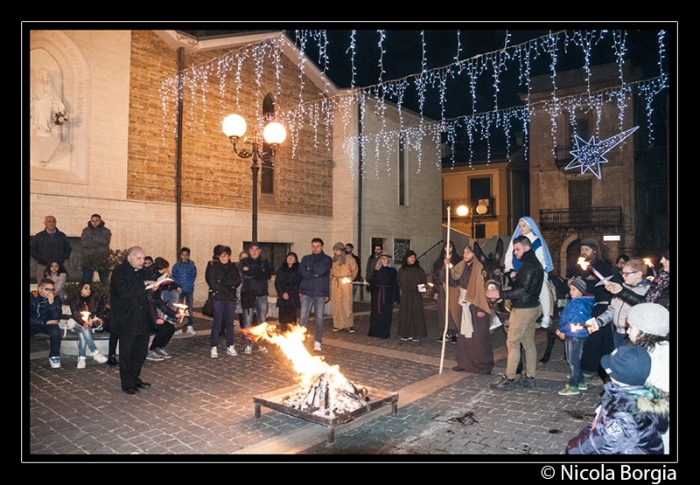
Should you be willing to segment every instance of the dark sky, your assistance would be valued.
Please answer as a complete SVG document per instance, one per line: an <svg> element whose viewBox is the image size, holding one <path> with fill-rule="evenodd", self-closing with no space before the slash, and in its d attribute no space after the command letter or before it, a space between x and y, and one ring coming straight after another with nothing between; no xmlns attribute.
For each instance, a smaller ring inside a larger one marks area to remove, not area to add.
<svg viewBox="0 0 700 485"><path fill-rule="evenodd" d="M377 30L356 30L355 41L355 87L361 87L379 84L380 74L383 81L398 79L421 72L423 41L421 30L385 30L383 62L384 73L380 72L379 62L381 52L379 47L380 35ZM454 63L460 46L459 59L462 60L501 49L505 46L506 32L510 34L509 45L513 46L547 35L550 30L475 30L465 29L455 30L433 30L424 30L426 69L433 69ZM627 30L627 61L644 68L646 77L658 76L658 46L657 35L660 25L642 25L643 29ZM328 41L327 51L328 63L327 74L341 89L351 86L352 70L350 47L352 30L325 30ZM448 79L445 117L450 118L472 114L472 100L468 76L464 74ZM498 109L522 105L517 93L525 91L518 78L518 65L516 61L509 61L507 70L499 75ZM481 112L494 110L493 72L489 70L480 75L477 91L476 111ZM584 64L584 56L581 48L570 44L566 49L560 48L557 54L557 70L581 69ZM592 65L615 62L612 35L608 33L591 50ZM428 88L423 112L431 118L439 119L441 115L438 88ZM547 74L551 60L550 55L542 55L532 63L532 75ZM417 112L419 104L415 84L406 91L405 105ZM310 59L318 63L318 40L308 37L306 51ZM287 35L294 41L298 31L288 30ZM609 29L628 28L623 25L608 25ZM564 30L564 26L553 28L552 32ZM671 41L667 38L666 46L669 50Z"/></svg>

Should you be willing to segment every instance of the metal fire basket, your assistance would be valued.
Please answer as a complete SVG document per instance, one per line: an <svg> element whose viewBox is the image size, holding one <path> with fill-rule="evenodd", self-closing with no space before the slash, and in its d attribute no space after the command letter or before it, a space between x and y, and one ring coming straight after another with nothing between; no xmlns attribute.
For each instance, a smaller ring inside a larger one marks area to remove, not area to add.
<svg viewBox="0 0 700 485"><path fill-rule="evenodd" d="M253 398L255 405L255 418L261 418L261 405L276 411L328 427L327 442L333 445L335 440L335 426L348 422L385 406L391 404L393 417L397 415L398 404L398 394L376 388L366 387L370 399L365 406L350 412L333 417L321 416L287 406L282 403L283 399L300 387L297 385L269 392Z"/></svg>

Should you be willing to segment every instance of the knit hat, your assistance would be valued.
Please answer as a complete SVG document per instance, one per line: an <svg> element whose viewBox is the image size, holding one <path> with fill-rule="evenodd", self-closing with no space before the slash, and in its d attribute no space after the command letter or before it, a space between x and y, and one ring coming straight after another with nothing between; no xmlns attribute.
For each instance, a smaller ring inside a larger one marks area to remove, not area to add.
<svg viewBox="0 0 700 485"><path fill-rule="evenodd" d="M593 238L585 238L581 240L580 245L583 246L587 246L597 251L599 250L599 246L597 240Z"/></svg>
<svg viewBox="0 0 700 485"><path fill-rule="evenodd" d="M573 279L569 284L569 285L574 287L578 290L583 294L587 292L587 286L584 280L582 279Z"/></svg>
<svg viewBox="0 0 700 485"><path fill-rule="evenodd" d="M646 334L665 336L669 334L669 311L662 305L654 303L641 303L633 306L629 311L627 317L628 324L637 328Z"/></svg>
<svg viewBox="0 0 700 485"><path fill-rule="evenodd" d="M651 358L647 351L641 347L630 345L624 345L614 350L610 355L604 355L601 359L601 364L609 376L617 381L627 385L636 386L641 386L646 382L651 370Z"/></svg>

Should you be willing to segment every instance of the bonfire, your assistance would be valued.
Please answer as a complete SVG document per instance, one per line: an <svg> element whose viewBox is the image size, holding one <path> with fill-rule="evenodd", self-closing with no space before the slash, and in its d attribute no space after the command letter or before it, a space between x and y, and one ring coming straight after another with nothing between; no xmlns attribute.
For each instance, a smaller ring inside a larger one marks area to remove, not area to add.
<svg viewBox="0 0 700 485"><path fill-rule="evenodd" d="M282 402L285 406L320 416L333 417L354 411L367 405L369 401L369 392L365 387L353 385L339 370L339 366L327 364L321 356L311 356L304 345L306 328L301 326L295 326L290 330L283 333L279 332L276 326L263 323L244 330L252 340L264 340L278 346L292 364L299 377L300 387L283 398Z"/></svg>

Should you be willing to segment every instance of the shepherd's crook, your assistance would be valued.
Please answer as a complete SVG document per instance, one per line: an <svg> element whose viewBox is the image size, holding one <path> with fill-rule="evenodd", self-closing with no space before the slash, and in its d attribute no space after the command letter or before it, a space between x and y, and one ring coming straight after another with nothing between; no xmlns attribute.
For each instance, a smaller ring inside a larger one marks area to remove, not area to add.
<svg viewBox="0 0 700 485"><path fill-rule="evenodd" d="M439 370L439 374L442 374L445 350L446 336L448 327L449 315L449 268L445 268L445 287L444 291L445 295L445 320L442 338L442 346ZM447 223L446 252L446 258L450 247L450 205L447 208Z"/></svg>

